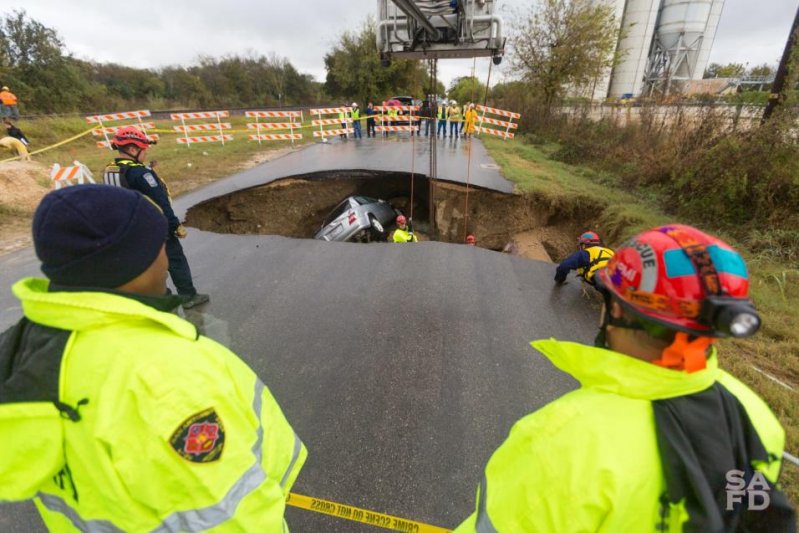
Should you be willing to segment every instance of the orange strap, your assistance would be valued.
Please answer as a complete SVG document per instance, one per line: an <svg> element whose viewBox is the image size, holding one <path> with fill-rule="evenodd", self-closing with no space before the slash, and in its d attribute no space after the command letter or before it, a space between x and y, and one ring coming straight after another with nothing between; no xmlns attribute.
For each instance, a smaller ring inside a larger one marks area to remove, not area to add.
<svg viewBox="0 0 799 533"><path fill-rule="evenodd" d="M708 337L698 337L691 341L688 334L683 332L678 332L673 343L664 350L660 359L652 361L656 365L674 370L683 370L690 373L705 369L707 361L707 350L713 344L715 339Z"/></svg>

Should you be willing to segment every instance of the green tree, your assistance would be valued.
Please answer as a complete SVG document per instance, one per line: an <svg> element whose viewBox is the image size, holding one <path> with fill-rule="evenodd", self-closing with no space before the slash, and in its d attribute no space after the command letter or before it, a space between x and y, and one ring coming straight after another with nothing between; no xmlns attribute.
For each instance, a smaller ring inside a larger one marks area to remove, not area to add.
<svg viewBox="0 0 799 533"><path fill-rule="evenodd" d="M746 70L744 64L734 63L730 63L723 65L716 63L710 63L706 69L704 75L704 79L713 78L738 78L743 76Z"/></svg>
<svg viewBox="0 0 799 533"><path fill-rule="evenodd" d="M471 102L476 103L482 103L485 95L485 85L474 77L470 76L465 76L454 79L448 92L448 98L456 100L461 105Z"/></svg>
<svg viewBox="0 0 799 533"><path fill-rule="evenodd" d="M427 78L423 62L403 60L396 60L386 67L382 66L376 43L375 23L369 18L359 33L351 32L345 33L331 51L325 55L324 60L327 73L325 89L331 96L359 102L380 101L395 94L407 94L420 97L426 92L425 80Z"/></svg>
<svg viewBox="0 0 799 533"><path fill-rule="evenodd" d="M753 77L759 77L768 78L773 75L777 72L775 67L766 63L752 67L748 72L747 75Z"/></svg>
<svg viewBox="0 0 799 533"><path fill-rule="evenodd" d="M511 71L526 82L533 94L548 107L564 95L568 88L580 90L588 87L614 64L615 59L614 52L619 34L615 10L608 2L592 0L542 0L512 18L510 41L513 51L509 56Z"/></svg>

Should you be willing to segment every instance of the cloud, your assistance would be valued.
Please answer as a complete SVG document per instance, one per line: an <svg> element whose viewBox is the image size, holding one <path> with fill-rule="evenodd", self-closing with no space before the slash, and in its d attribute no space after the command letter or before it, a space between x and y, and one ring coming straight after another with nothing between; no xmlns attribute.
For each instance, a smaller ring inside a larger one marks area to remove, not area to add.
<svg viewBox="0 0 799 533"><path fill-rule="evenodd" d="M27 0L18 7L4 10L25 9L31 17L58 31L68 48L76 57L102 62L113 62L139 68L155 68L171 65L192 65L201 56L218 56L253 53L267 55L274 53L290 60L298 71L311 74L321 82L325 77L323 56L345 31L357 31L368 16L376 16L376 0L307 0L281 3L259 0L230 0L223 2L208 0L177 0L114 4L99 0ZM710 61L751 63L774 62L781 54L796 7L783 0L760 0L756 6L749 0L727 0ZM471 74L473 60L441 60L439 64L439 77L448 86L454 78ZM511 8L529 5L530 0L500 0L500 13L507 17ZM488 58L478 58L477 76L485 81L488 71ZM492 81L499 81L505 75L496 67L492 72Z"/></svg>

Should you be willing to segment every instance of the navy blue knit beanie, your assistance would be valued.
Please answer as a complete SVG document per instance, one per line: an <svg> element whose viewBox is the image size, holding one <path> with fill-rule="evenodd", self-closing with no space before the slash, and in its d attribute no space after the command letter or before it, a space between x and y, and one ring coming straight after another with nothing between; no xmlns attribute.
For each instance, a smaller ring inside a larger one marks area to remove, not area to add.
<svg viewBox="0 0 799 533"><path fill-rule="evenodd" d="M43 198L36 211L33 221L33 238L36 254L42 263L41 270L53 282L60 285L75 287L115 288L135 278L146 270L155 260L167 237L167 220L158 207L138 192L108 185L78 185L51 192Z"/></svg>

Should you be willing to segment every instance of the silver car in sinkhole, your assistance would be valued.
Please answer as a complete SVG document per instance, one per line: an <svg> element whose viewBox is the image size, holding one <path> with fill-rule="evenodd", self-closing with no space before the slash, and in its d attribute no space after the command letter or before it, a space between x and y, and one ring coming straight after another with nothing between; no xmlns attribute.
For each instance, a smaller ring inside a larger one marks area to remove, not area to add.
<svg viewBox="0 0 799 533"><path fill-rule="evenodd" d="M388 229L393 226L397 215L401 213L384 200L363 196L350 196L337 205L324 220L319 231L315 235L313 239L342 242L362 242L385 241L388 233Z"/></svg>

